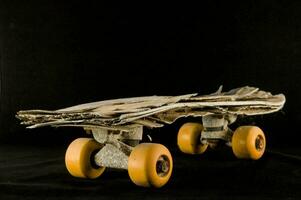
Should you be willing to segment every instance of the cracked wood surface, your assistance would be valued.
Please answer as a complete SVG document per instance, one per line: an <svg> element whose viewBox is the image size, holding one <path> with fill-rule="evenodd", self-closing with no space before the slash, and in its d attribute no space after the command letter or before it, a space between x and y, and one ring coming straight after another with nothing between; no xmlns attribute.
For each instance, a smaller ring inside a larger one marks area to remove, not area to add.
<svg viewBox="0 0 301 200"><path fill-rule="evenodd" d="M225 115L229 114L246 116L267 114L279 111L284 105L286 99L283 94L272 95L270 92L263 91L255 87L246 86L230 90L226 92L222 92L222 87L212 94L206 95L198 95L197 93L177 96L159 96L135 97L101 101L83 104L57 110L22 110L16 113L16 117L21 120L21 124L25 125L29 128L35 128L45 126L85 126L89 125L107 127L128 125L131 124L140 124L151 128L156 127L160 127L167 123L168 124L173 123L176 119L189 116L200 117L211 114L221 114Z"/></svg>

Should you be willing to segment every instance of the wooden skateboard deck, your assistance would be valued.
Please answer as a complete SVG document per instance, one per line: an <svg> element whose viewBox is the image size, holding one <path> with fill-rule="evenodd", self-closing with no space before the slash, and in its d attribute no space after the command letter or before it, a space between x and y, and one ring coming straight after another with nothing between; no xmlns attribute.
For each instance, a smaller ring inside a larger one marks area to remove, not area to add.
<svg viewBox="0 0 301 200"><path fill-rule="evenodd" d="M119 126L133 124L140 124L149 127L160 127L167 123L168 124L173 123L177 118L191 116L200 117L212 114L230 115L244 115L248 116L255 115L261 115L275 112L281 109L285 102L285 96L282 94L273 95L269 92L264 91L254 87L245 86L231 90L227 92L222 92L222 86L217 92L207 95L190 94L177 96L154 96L126 98L111 100L107 100L83 104L57 110L52 111L48 110L27 110L19 111L16 116L29 128L35 128L43 126L85 126L89 125L109 127L110 126Z"/></svg>

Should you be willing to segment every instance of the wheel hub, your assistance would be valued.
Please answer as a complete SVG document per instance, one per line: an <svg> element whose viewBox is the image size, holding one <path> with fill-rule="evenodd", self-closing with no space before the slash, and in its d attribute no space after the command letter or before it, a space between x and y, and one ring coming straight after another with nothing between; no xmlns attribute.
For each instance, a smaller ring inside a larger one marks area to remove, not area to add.
<svg viewBox="0 0 301 200"><path fill-rule="evenodd" d="M159 176L163 177L167 175L170 169L170 162L167 156L162 155L162 157L161 155L157 161L156 166L156 171Z"/></svg>
<svg viewBox="0 0 301 200"><path fill-rule="evenodd" d="M255 142L255 146L257 151L262 151L264 147L265 143L264 145L264 140L262 136L260 135L259 134L256 138Z"/></svg>

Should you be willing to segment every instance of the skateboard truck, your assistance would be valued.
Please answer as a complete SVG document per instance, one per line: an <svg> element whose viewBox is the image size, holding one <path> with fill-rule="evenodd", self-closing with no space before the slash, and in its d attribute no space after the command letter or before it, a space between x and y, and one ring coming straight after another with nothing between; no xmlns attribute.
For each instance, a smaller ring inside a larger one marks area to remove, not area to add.
<svg viewBox="0 0 301 200"><path fill-rule="evenodd" d="M229 127L229 125L235 122L237 118L237 115L227 114L228 115L218 114L210 114L202 117L202 123L187 123L183 125L180 129L178 133L177 142L180 149L183 153L194 154L201 154L205 152L208 146L214 148L218 145L220 141L224 141L225 145L232 147L233 153L237 158L258 160L262 156L265 150L266 143L265 136L263 132L259 127L255 126L240 126L233 132Z"/></svg>
<svg viewBox="0 0 301 200"><path fill-rule="evenodd" d="M203 144L207 144L216 142L218 140L222 140L226 142L226 144L230 145L233 132L228 126L236 121L237 117L236 115L216 115L212 114L214 115L207 115L202 117L202 119L203 129L201 134L200 141Z"/></svg>
<svg viewBox="0 0 301 200"><path fill-rule="evenodd" d="M103 173L106 167L111 168L128 170L130 178L136 185L147 187L161 187L166 184L170 177L172 172L173 164L172 157L168 149L164 145L153 143L138 143L142 140L143 130L143 125L135 124L118 126L111 127L107 127L88 125L82 126L87 133L93 135L93 138L79 138L73 141L69 146L66 152L65 159L67 169L71 175L81 178L97 178Z"/></svg>
<svg viewBox="0 0 301 200"><path fill-rule="evenodd" d="M133 149L133 147L139 144L142 139L143 131L143 126L135 124L136 125L131 125L119 127L101 127L97 126L85 127L85 130L92 133L95 140L104 146L96 153L94 157L95 163L99 166L121 169L128 169L128 158Z"/></svg>
<svg viewBox="0 0 301 200"><path fill-rule="evenodd" d="M93 134L94 139L99 143L104 145L94 156L92 161L95 162L96 166L109 167L107 168L123 169L128 170L128 161L129 157L135 146L137 146L142 139L143 133L143 125L128 125L128 126L109 128L92 127L91 129L86 129ZM161 155L158 159L156 163L156 171L158 176L163 177L167 175L171 169L170 163L167 156Z"/></svg>

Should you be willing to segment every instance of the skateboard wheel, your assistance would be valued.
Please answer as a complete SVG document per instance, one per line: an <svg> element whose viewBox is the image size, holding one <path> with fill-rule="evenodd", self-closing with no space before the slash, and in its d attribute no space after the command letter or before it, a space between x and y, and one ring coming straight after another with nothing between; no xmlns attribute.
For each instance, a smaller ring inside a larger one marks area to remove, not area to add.
<svg viewBox="0 0 301 200"><path fill-rule="evenodd" d="M208 146L207 144L201 144L200 139L203 128L202 124L196 123L185 123L179 130L177 138L177 143L179 148L183 153L192 154L201 154L205 152Z"/></svg>
<svg viewBox="0 0 301 200"><path fill-rule="evenodd" d="M100 148L101 150L101 145L91 138L78 138L71 143L68 148L65 155L65 161L66 167L70 174L75 177L84 178L89 178L93 179L98 177L104 172L105 168L106 167L98 167L94 162L94 155Z"/></svg>
<svg viewBox="0 0 301 200"><path fill-rule="evenodd" d="M236 129L232 137L232 148L233 152L237 158L250 159L256 160L262 157L263 154L265 150L266 145L266 141L265 136L263 132L259 127L253 126L241 126Z"/></svg>
<svg viewBox="0 0 301 200"><path fill-rule="evenodd" d="M146 187L150 187L152 186L157 188L161 187L167 183L170 178L173 168L173 164L172 157L168 149L164 146L160 144L150 143L143 143L136 146L131 153L129 157L128 164L128 171L130 178L136 185Z"/></svg>

